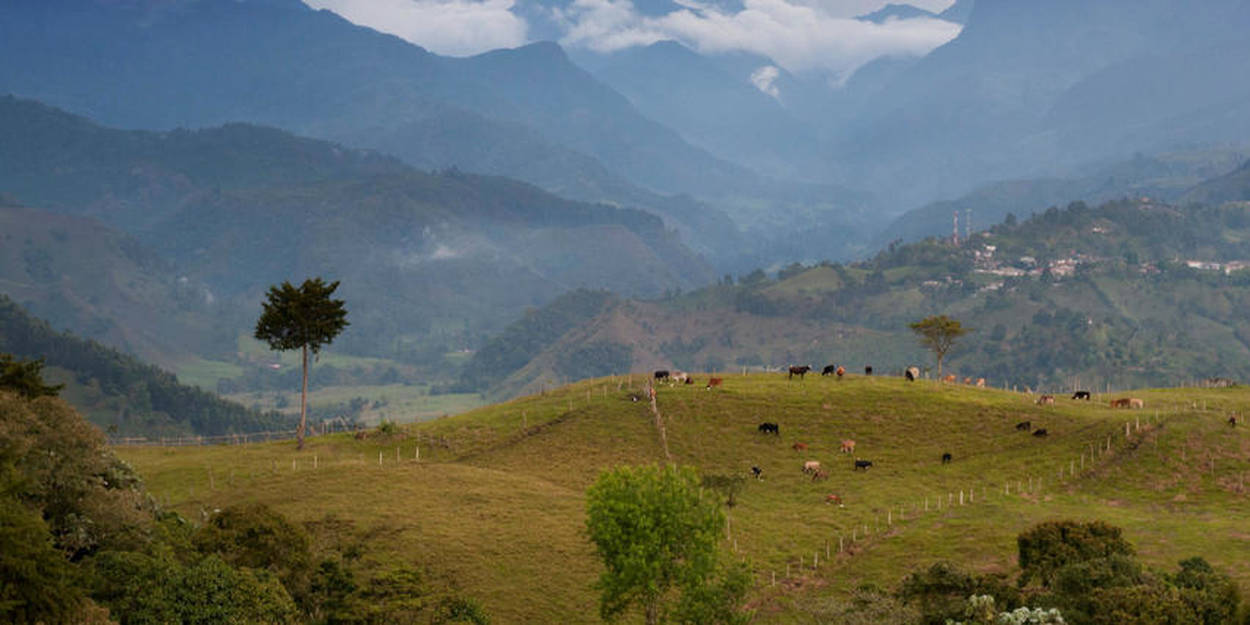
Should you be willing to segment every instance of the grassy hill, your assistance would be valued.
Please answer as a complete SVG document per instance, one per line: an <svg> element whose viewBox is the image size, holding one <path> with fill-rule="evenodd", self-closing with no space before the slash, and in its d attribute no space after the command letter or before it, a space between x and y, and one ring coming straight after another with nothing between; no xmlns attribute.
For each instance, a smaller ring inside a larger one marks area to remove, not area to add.
<svg viewBox="0 0 1250 625"><path fill-rule="evenodd" d="M497 623L598 622L594 581L599 569L584 533L584 491L601 470L615 465L665 462L666 455L707 475L747 475L751 465L763 467L763 481L747 480L732 509L724 549L748 561L757 577L751 598L759 623L811 623L812 603L842 596L864 583L893 588L904 574L945 557L987 572L1013 569L1015 535L1037 522L1054 518L1103 519L1123 527L1145 563L1170 568L1182 558L1200 554L1250 590L1245 521L1250 509L1245 482L1250 466L1250 430L1226 426L1227 415L1250 407L1246 389L1135 391L1145 410L1110 410L1104 395L1084 403L1061 398L1054 407L1038 407L1029 395L878 376L787 381L781 374L727 375L723 387L709 392L698 386L660 387L657 400L663 437L647 403L630 400L646 375L593 379L459 415L360 438L340 434L316 438L298 455L288 443L192 448L121 448L117 453L136 466L157 499L189 515L238 502L266 502L293 519L345 518L388 536L391 558L442 570L483 603ZM868 472L854 472L837 444L848 437L857 441L857 457L875 462ZM820 460L833 474L828 482L814 483L799 471L803 460ZM1043 439L1014 429L1024 419L1050 431ZM758 434L755 426L764 419L780 423L781 437ZM844 506L825 504L827 493L840 494ZM794 441L810 444L808 453L791 450ZM943 452L954 454L953 464L939 464Z"/></svg>

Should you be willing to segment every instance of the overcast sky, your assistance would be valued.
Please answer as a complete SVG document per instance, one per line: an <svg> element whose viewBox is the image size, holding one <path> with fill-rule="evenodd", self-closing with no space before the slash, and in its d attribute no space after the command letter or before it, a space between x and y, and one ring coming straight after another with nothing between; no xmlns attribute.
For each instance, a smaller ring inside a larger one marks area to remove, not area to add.
<svg viewBox="0 0 1250 625"><path fill-rule="evenodd" d="M886 54L923 54L957 36L959 25L933 19L893 20L881 25L851 19L886 5L886 0L743 0L741 9L727 10L701 0L675 0L682 8L660 16L646 16L637 11L632 0L573 0L564 9L537 9L561 28L560 44L605 52L672 39L706 53L745 51L767 56L792 72L816 71L841 80L861 64ZM401 37L439 54L465 56L500 48L516 47L531 42L530 25L514 9L514 3L534 0L304 0L310 7L330 9L353 22ZM915 0L909 3L937 12L949 6L954 0Z"/></svg>

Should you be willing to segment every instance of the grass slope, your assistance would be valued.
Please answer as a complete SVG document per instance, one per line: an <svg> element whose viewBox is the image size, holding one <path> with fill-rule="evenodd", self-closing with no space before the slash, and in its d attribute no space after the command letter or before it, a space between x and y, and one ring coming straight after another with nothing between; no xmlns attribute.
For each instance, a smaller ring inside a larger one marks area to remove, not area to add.
<svg viewBox="0 0 1250 625"><path fill-rule="evenodd" d="M1014 536L1037 521L1053 518L1102 518L1124 527L1146 563L1170 567L1181 558L1200 554L1250 588L1245 477L1250 470L1250 429L1227 427L1226 414L1250 407L1250 391L1174 389L1136 392L1147 403L1144 411L1112 411L1102 396L1089 403L1061 399L1055 407L1037 407L1028 395L882 377L814 378L792 382L777 374L728 375L722 388L707 392L700 386L661 387L657 398L668 449L675 462L697 466L702 473L745 475L752 464L764 468L763 481L749 480L738 496L724 548L749 561L758 575L752 602L762 623L801 622L804 602L868 583L892 586L909 570L946 557L986 570L1014 569ZM592 380L406 428L392 437L339 435L312 439L307 452L296 454L291 443L193 448L123 448L119 455L137 466L157 498L194 517L213 508L246 501L263 501L296 518L344 517L394 532L394 560L427 564L457 579L465 591L481 599L498 623L598 622L594 581L600 569L584 536L584 490L607 466L665 461L664 444L648 405L629 396L645 379L638 375ZM852 472L850 458L837 452L844 438L857 440L857 456L875 462L868 472ZM818 459L832 473L829 481L815 484L800 472L803 460ZM1014 428L1023 419L1048 429L1050 436L1038 439ZM757 434L756 425L765 419L781 424L781 437ZM843 507L823 502L831 491L843 497ZM790 449L797 440L811 445L808 453ZM953 464L939 464L942 452L953 453Z"/></svg>

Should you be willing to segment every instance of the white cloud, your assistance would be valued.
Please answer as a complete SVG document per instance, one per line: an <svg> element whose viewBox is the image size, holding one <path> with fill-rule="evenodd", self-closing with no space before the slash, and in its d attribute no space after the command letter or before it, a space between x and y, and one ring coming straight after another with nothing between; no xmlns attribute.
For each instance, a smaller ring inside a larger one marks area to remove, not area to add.
<svg viewBox="0 0 1250 625"><path fill-rule="evenodd" d="M526 22L511 11L515 0L303 0L307 5L319 9L328 9L355 23L397 36L439 54L455 56L471 55L494 49L516 47L528 42Z"/></svg>
<svg viewBox="0 0 1250 625"><path fill-rule="evenodd" d="M779 89L774 83L780 73L777 67L769 65L761 67L751 73L750 79L753 85L760 91L776 99L780 98L780 93Z"/></svg>
<svg viewBox="0 0 1250 625"><path fill-rule="evenodd" d="M574 0L565 8L549 9L564 33L560 40L565 45L606 52L673 39L704 53L747 52L768 57L792 73L815 72L843 81L858 67L882 55L922 55L957 36L960 26L937 19L890 20L879 25L852 19L887 4L885 0L743 0L740 11L717 6L717 0L673 0L681 8L662 16L641 15L631 0ZM515 2L535 2L539 0L303 0L311 7L329 9L356 23L390 33L440 54L462 56L529 43L526 20L513 12ZM953 0L911 0L914 5L938 12L951 4Z"/></svg>
<svg viewBox="0 0 1250 625"><path fill-rule="evenodd" d="M687 7L658 17L644 16L637 12L630 0L574 0L569 9L558 13L568 29L561 43L607 52L666 39L675 39L701 52L712 53L743 51L766 56L792 72L819 72L841 81L860 66L882 55L901 54L922 55L954 38L960 31L960 25L936 19L890 20L883 24L875 24L837 15L816 4L806 4L801 0L744 0L742 11L733 12L688 2Z"/></svg>

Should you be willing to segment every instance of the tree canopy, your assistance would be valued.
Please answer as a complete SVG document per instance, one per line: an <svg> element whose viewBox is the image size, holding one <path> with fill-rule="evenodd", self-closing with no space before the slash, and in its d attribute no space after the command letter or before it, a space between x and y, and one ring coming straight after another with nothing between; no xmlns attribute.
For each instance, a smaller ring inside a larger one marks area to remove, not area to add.
<svg viewBox="0 0 1250 625"><path fill-rule="evenodd" d="M919 337L921 344L935 353L937 362L937 373L941 374L943 360L946 354L956 343L961 337L970 332L971 328L966 328L957 320L952 319L945 315L929 316L920 321L908 325Z"/></svg>
<svg viewBox="0 0 1250 625"><path fill-rule="evenodd" d="M649 625L675 620L684 623L737 623L746 617L738 609L739 600L749 587L749 577L739 568L719 568L717 544L726 519L717 502L701 495L698 475L690 468L645 466L622 467L602 473L587 494L587 530L606 569L601 575L597 585L601 592L600 611L604 620L613 620L634 607L641 609Z"/></svg>

